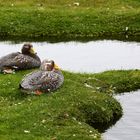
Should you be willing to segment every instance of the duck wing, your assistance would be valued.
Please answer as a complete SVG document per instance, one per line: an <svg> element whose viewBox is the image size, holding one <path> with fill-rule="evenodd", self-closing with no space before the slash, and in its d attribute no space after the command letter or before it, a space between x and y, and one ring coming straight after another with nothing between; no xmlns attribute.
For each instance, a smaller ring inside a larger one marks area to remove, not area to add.
<svg viewBox="0 0 140 140"><path fill-rule="evenodd" d="M21 54L17 55L14 59L13 58L12 65L15 65L15 63L18 68L19 69L28 69L38 67L40 66L41 62L30 56L28 55Z"/></svg>
<svg viewBox="0 0 140 140"><path fill-rule="evenodd" d="M19 52L15 52L17 53L12 53L0 58L0 69L3 69L5 67L12 67L16 64L12 62L15 62L13 60L21 53Z"/></svg>
<svg viewBox="0 0 140 140"><path fill-rule="evenodd" d="M43 91L53 91L60 87L62 84L64 80L64 78L61 72L61 74L59 73L57 73L53 71L48 71L44 72L42 76L41 89Z"/></svg>
<svg viewBox="0 0 140 140"><path fill-rule="evenodd" d="M23 89L32 91L39 90L45 92L52 91L58 88L63 82L63 75L60 76L59 74L52 71L37 71L32 73L31 73L25 76L23 80L22 80L20 85Z"/></svg>
<svg viewBox="0 0 140 140"><path fill-rule="evenodd" d="M1 70L3 66L3 68L6 67L14 69L18 69L18 70L22 69L26 69L38 67L40 66L40 61L37 60L32 57L31 57L27 55L25 55L21 53L17 52L18 53L13 53L6 56L0 59L0 68Z"/></svg>
<svg viewBox="0 0 140 140"><path fill-rule="evenodd" d="M41 79L42 75L42 71L36 71L31 73L30 73L26 75L23 79L20 84L20 87L26 90L28 90L33 91L38 89L39 88L40 88Z"/></svg>

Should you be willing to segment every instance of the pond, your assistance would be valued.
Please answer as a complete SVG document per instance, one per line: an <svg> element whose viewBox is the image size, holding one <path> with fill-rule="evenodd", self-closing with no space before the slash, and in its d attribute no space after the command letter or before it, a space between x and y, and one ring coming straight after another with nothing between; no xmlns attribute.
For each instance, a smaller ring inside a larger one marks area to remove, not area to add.
<svg viewBox="0 0 140 140"><path fill-rule="evenodd" d="M42 60L46 58L55 60L56 62L62 69L75 72L100 72L108 70L125 69L140 69L140 62L139 64L140 56L140 43L136 42L126 42L114 40L113 41L109 40L100 40L102 41L97 41L83 42L85 43L80 42L76 42L72 41L68 42L50 43L46 42L31 42L41 59ZM24 42L16 44L6 41L4 42L0 42L0 57L9 53L13 52L20 51L21 48Z"/></svg>
<svg viewBox="0 0 140 140"><path fill-rule="evenodd" d="M124 95L120 95L116 96L116 97L121 104L123 108L124 114L120 120L111 128L106 131L103 135L104 140L140 140L140 108L139 110L140 104L140 90L135 92L129 93L125 93Z"/></svg>
<svg viewBox="0 0 140 140"><path fill-rule="evenodd" d="M136 69L140 69L140 42L126 42L114 40L98 40L100 41L81 42L77 42L73 41L67 42L52 43L46 42L31 42L41 59L42 60L47 58L52 59L64 70L75 72L87 72L85 73L102 72L108 70ZM140 136L139 129L140 131L140 122L138 118L140 117L140 111L137 109L140 105L139 99L140 97L140 92L138 95L136 91L136 94L120 96L115 97L120 100L124 109L124 115L120 121L113 127L106 132L102 137L106 140L127 140L129 139L138 140ZM19 43L15 43L8 41L0 41L0 57L12 52L20 51L21 48L24 42Z"/></svg>

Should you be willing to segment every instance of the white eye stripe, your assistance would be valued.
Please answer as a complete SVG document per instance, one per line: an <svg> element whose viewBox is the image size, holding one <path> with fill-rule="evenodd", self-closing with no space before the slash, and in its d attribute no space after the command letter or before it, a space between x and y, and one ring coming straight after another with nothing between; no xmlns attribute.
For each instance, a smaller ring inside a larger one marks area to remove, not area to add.
<svg viewBox="0 0 140 140"><path fill-rule="evenodd" d="M30 48L28 46L24 46L24 48Z"/></svg>
<svg viewBox="0 0 140 140"><path fill-rule="evenodd" d="M51 62L46 62L46 64L51 65Z"/></svg>

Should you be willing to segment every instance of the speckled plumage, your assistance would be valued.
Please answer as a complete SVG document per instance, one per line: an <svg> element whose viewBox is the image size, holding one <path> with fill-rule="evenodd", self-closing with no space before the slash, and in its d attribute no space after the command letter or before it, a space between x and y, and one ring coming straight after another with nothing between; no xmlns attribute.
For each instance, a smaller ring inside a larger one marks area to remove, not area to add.
<svg viewBox="0 0 140 140"><path fill-rule="evenodd" d="M34 67L39 67L41 63L40 58L35 54L25 54L18 52L14 52L16 53L12 53L5 56L1 58L0 59L0 71L2 71L6 68L18 70L27 69L36 68Z"/></svg>
<svg viewBox="0 0 140 140"><path fill-rule="evenodd" d="M50 71L45 70L41 70L40 68L40 70L33 72L29 74L24 77L20 84L20 87L23 92L29 93L37 91L46 92L54 91L55 90L60 87L63 83L64 79L62 72L60 70L56 70L54 69Z"/></svg>
<svg viewBox="0 0 140 140"><path fill-rule="evenodd" d="M53 91L60 87L62 84L64 80L64 78L61 72L62 71L43 71L39 70L41 71L36 71L25 76L23 80L21 81L20 86L21 88L22 86L22 90L26 92L31 92L39 90L39 91L44 92L48 92Z"/></svg>

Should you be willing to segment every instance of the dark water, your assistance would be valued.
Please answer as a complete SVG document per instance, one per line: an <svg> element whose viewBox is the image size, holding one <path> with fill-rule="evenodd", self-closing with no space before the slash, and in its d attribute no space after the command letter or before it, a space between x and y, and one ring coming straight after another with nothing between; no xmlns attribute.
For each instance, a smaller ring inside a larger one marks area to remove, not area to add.
<svg viewBox="0 0 140 140"><path fill-rule="evenodd" d="M113 40L115 41L107 40L103 40L101 41L92 41L84 43L78 42L72 42L74 41L68 42L51 43L45 42L36 42L38 43L33 42L32 44L34 45L35 49L42 60L46 58L50 59L54 59L56 62L62 69L70 71L79 72L100 72L108 70L125 69L140 69L140 62L139 64L140 56L140 43L136 42L125 42L119 41ZM17 44L11 44L11 42L0 42L0 57L9 53L13 52L20 51L21 48L24 42Z"/></svg>
<svg viewBox="0 0 140 140"><path fill-rule="evenodd" d="M129 93L127 93L123 95L116 96L116 97L121 104L123 108L124 112L124 114L122 118L111 128L106 131L103 135L103 139L106 140L140 140L140 108L139 110L140 104L140 90L135 92Z"/></svg>
<svg viewBox="0 0 140 140"><path fill-rule="evenodd" d="M126 42L114 40L115 41L107 40L100 40L102 41L78 42L71 41L69 42L60 42L56 43L42 42L31 42L41 59L42 60L47 58L55 60L56 62L62 69L75 72L100 72L108 70L129 69L140 69L140 42ZM140 112L139 108L140 104L140 91L139 91L132 94L123 95L115 97L121 102L124 110L124 115L118 123L103 134L103 140L140 140ZM17 44L7 41L2 41L0 44L0 57L12 52L20 51L21 47L26 42L18 43Z"/></svg>

